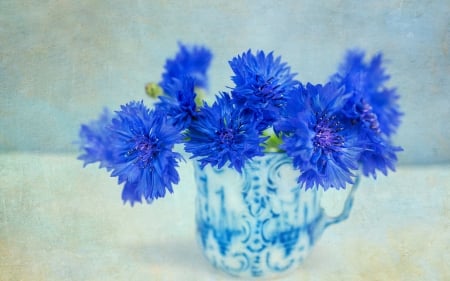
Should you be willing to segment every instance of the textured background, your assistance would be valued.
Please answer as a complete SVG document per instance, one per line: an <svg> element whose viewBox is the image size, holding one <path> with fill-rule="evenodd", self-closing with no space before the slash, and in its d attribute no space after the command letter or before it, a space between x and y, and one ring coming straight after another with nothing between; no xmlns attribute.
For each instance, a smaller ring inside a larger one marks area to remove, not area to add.
<svg viewBox="0 0 450 281"><path fill-rule="evenodd" d="M400 156L401 163L450 162L450 83L448 78L450 71L450 3L446 0L426 1L422 0L368 1L333 0L329 1L82 1L17 1L1 0L0 8L0 151L74 152L77 148L72 143L77 137L79 124L96 117L104 106L115 108L129 100L145 98L143 89L146 82L159 80L165 59L175 53L178 40L188 43L200 43L210 47L215 55L211 70L211 91L215 93L230 85L230 71L226 62L237 54L250 48L268 51L273 50L291 65L302 81L323 82L333 72L347 49L353 47L365 48L369 54L382 50L389 61L388 70L392 77L390 85L397 87L402 96L401 105L405 114L402 127L394 140L406 149Z"/></svg>

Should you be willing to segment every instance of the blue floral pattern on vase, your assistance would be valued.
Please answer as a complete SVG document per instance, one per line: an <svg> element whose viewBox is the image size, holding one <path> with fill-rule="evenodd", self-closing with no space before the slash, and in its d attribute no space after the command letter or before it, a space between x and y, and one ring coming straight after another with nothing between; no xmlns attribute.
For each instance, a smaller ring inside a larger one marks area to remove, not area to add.
<svg viewBox="0 0 450 281"><path fill-rule="evenodd" d="M269 153L262 157L257 157L245 166L241 175L233 169L218 169L207 166L202 169L196 164L195 171L197 186L196 213L197 233L205 256L216 267L232 275L246 277L272 277L296 268L305 258L321 233L328 225L338 222L347 217L351 208L353 196L353 191L346 202L343 213L334 219L326 216L320 204L322 190L311 189L306 191L299 188L297 183L298 171L293 169L291 160L286 154L278 153Z"/></svg>

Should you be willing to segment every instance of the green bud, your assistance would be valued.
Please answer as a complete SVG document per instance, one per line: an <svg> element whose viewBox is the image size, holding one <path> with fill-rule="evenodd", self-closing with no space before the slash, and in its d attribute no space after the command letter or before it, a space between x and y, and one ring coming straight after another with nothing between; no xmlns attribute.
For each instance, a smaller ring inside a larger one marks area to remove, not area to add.
<svg viewBox="0 0 450 281"><path fill-rule="evenodd" d="M204 89L199 87L195 87L194 91L196 95L195 99L195 103L197 107L202 107L203 105L203 101L206 96L206 93Z"/></svg>
<svg viewBox="0 0 450 281"><path fill-rule="evenodd" d="M150 97L155 99L162 95L163 93L163 91L161 87L157 84L152 82L153 83L150 83L146 84L145 88L146 94Z"/></svg>

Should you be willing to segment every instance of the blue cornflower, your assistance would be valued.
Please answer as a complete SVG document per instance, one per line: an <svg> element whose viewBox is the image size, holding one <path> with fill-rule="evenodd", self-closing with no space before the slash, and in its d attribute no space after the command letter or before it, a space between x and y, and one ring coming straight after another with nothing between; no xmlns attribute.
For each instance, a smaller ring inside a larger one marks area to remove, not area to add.
<svg viewBox="0 0 450 281"><path fill-rule="evenodd" d="M212 57L211 51L202 46L189 46L179 43L179 50L174 59L167 59L164 67L165 71L162 75L162 80L159 84L163 89L164 91L168 91L167 87L170 87L173 78L180 79L188 76L194 79L194 86L199 88L208 89L208 80L207 73Z"/></svg>
<svg viewBox="0 0 450 281"><path fill-rule="evenodd" d="M399 127L401 114L398 103L399 96L394 88L387 88L384 84L391 78L386 74L382 65L384 56L380 53L372 57L369 63L364 63L364 51L352 50L347 53L344 63L340 65L338 73L332 75L332 80L340 84L345 86L346 90L354 95L351 102L346 110L346 114L352 117L356 116L360 117L364 125L387 136L391 136Z"/></svg>
<svg viewBox="0 0 450 281"><path fill-rule="evenodd" d="M285 105L285 93L289 91L299 83L293 79L296 74L290 73L290 67L285 63L281 61L281 57L274 58L273 53L266 54L262 51L257 51L256 55L252 54L251 49L239 56L235 57L228 63L235 74L231 78L235 85L232 91L232 96L240 106L248 107L261 114L263 122L263 129L278 118L280 109Z"/></svg>
<svg viewBox="0 0 450 281"><path fill-rule="evenodd" d="M233 102L228 93L222 93L222 95L210 106L205 103L201 109L196 119L193 120L187 134L188 141L185 144L185 151L192 153L192 158L198 158L202 168L208 164L220 168L229 162L228 167L233 168L240 172L246 161L254 157L263 155L263 149L261 145L266 138L261 136L256 127L256 122L254 122L254 115L250 112L237 106Z"/></svg>
<svg viewBox="0 0 450 281"><path fill-rule="evenodd" d="M274 124L275 131L281 135L283 142L280 146L293 160L293 165L302 172L298 180L305 189L321 186L325 189L332 188L345 188L346 183L353 183L354 175L352 171L358 168L358 159L360 151L356 133L351 125L341 113L343 107L350 96L343 93L343 89L330 82L323 86L307 84L305 87L301 86L290 92L286 108L285 116Z"/></svg>
<svg viewBox="0 0 450 281"><path fill-rule="evenodd" d="M170 119L170 122L181 129L185 129L189 127L192 118L196 116L196 105L195 101L196 95L194 89L194 80L190 77L185 77L181 79L173 78L170 84L166 84L166 94L159 97L160 101L156 105L156 109L165 112Z"/></svg>
<svg viewBox="0 0 450 281"><path fill-rule="evenodd" d="M376 179L376 169L386 175L388 169L394 171L397 159L396 153L403 150L402 148L391 145L390 137L397 129L400 123L401 113L397 102L399 97L395 89L386 88L384 84L389 78L382 66L383 58L381 53L372 57L369 63L364 63L364 52L353 50L348 52L345 60L339 68L339 72L332 76L332 80L345 87L346 90L351 96L344 109L344 114L351 119L353 124L357 129L363 148L360 159L363 174L366 176L372 175Z"/></svg>
<svg viewBox="0 0 450 281"><path fill-rule="evenodd" d="M81 125L79 133L79 141L80 147L83 152L78 158L84 162L84 166L92 163L99 162L100 164L100 168L105 168L109 170L112 159L112 153L110 145L110 139L109 130L106 128L110 125L112 118L112 113L106 108L105 108L99 118L90 122L91 123Z"/></svg>
<svg viewBox="0 0 450 281"><path fill-rule="evenodd" d="M390 141L383 137L379 135L367 134L360 157L359 162L361 163L361 167L363 175L367 176L371 176L376 179L376 170L381 171L384 175L388 175L388 169L395 172L395 165L397 161L396 153L404 150L400 147L392 145Z"/></svg>
<svg viewBox="0 0 450 281"><path fill-rule="evenodd" d="M182 158L180 154L173 151L174 144L181 142L181 136L180 131L170 124L163 112L159 111L149 110L142 102L131 102L125 105L121 106L121 110L117 111L110 127L111 132L110 145L114 155L114 160L111 164L112 171L111 176L118 177L119 183L126 182L122 193L122 198L125 202L129 200L132 205L136 202L141 202L142 197L148 202L161 197L165 196L166 190L173 193L172 184L179 183L179 177L176 167L178 167L178 161Z"/></svg>

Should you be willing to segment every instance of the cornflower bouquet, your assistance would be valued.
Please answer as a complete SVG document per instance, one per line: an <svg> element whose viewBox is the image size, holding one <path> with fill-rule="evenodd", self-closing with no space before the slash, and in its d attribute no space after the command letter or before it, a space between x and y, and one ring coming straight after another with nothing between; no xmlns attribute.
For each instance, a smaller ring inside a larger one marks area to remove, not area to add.
<svg viewBox="0 0 450 281"><path fill-rule="evenodd" d="M228 61L234 76L230 77L234 85L228 91L217 94L213 103L209 104L202 99L208 90L208 70L212 57L212 52L203 46L179 44L179 50L175 57L167 60L159 83L150 83L146 86L147 94L156 100L151 110L142 101L131 101L113 113L106 108L98 119L81 126L79 144L82 152L79 157L85 165L97 162L123 185L122 198L125 203L149 202L173 192L173 186L179 182L178 164L185 159L178 149L179 145L184 145L184 151L202 167L209 165L220 168L225 166L241 172L248 161L265 153L282 152L291 157L294 168L298 169L298 183L301 188L341 189L354 182L359 173L376 178L378 171L386 175L390 169L394 171L398 152L403 149L392 144L391 138L398 128L402 114L399 109L397 89L389 88L384 84L390 79L383 67L383 57L381 53L375 55L368 62L364 60L365 54L362 50L349 50L337 71L325 84L304 83L296 79L289 66L271 52L248 50Z"/></svg>

